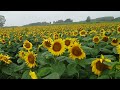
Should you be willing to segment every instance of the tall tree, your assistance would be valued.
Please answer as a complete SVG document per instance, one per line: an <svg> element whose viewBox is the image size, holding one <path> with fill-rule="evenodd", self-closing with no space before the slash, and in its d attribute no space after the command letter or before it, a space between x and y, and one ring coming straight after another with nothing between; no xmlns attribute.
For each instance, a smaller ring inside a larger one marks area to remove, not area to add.
<svg viewBox="0 0 120 90"><path fill-rule="evenodd" d="M0 15L0 27L3 27L5 23L6 20L4 16Z"/></svg>
<svg viewBox="0 0 120 90"><path fill-rule="evenodd" d="M90 16L88 16L86 20L86 22L90 22L91 20Z"/></svg>

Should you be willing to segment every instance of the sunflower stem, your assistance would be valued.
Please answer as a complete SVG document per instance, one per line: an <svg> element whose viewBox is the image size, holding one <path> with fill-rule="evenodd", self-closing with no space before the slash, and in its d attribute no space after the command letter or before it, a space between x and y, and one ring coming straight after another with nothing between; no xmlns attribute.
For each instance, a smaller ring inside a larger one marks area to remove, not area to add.
<svg viewBox="0 0 120 90"><path fill-rule="evenodd" d="M119 55L119 63L120 61L120 53Z"/></svg>

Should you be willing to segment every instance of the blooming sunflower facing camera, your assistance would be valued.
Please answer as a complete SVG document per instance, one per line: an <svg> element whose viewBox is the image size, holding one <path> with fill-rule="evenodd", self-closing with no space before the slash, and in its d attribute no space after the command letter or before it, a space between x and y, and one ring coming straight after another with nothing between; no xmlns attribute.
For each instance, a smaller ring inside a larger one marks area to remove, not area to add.
<svg viewBox="0 0 120 90"><path fill-rule="evenodd" d="M32 49L32 43L27 40L25 40L23 44L23 48L24 48L29 51L30 50Z"/></svg>
<svg viewBox="0 0 120 90"><path fill-rule="evenodd" d="M86 57L86 55L80 46L80 44L76 42L74 42L74 43L70 48L69 46L69 50L70 54L69 53L70 57L71 58L74 60L77 59L75 58L82 59Z"/></svg>
<svg viewBox="0 0 120 90"><path fill-rule="evenodd" d="M119 40L117 38L113 38L111 42L112 45L115 46L119 45Z"/></svg>
<svg viewBox="0 0 120 90"><path fill-rule="evenodd" d="M64 53L65 51L65 44L63 40L61 39L58 39L54 40L49 50L53 55L58 56Z"/></svg>
<svg viewBox="0 0 120 90"><path fill-rule="evenodd" d="M28 51L30 52L27 52L24 58L26 62L26 63L30 69L31 68L32 68L36 66L37 65L35 61L36 61L36 55L38 54L33 54L35 53Z"/></svg>
<svg viewBox="0 0 120 90"><path fill-rule="evenodd" d="M102 72L103 71L107 69L111 69L112 67L104 64L103 62L111 62L111 60L107 59L106 60L102 54L101 57L94 60L94 62L93 60L91 65L92 69L92 72L95 72L93 73L99 76Z"/></svg>
<svg viewBox="0 0 120 90"><path fill-rule="evenodd" d="M95 43L99 43L100 41L99 36L94 36L93 39L94 44Z"/></svg>

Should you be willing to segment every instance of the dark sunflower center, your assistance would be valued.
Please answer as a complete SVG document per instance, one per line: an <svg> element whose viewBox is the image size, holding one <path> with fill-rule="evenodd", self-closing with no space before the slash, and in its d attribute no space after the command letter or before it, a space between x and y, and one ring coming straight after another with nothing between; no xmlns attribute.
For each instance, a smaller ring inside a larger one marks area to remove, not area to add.
<svg viewBox="0 0 120 90"><path fill-rule="evenodd" d="M108 66L104 64L99 61L96 63L96 69L100 71L102 71L109 68L108 67Z"/></svg>
<svg viewBox="0 0 120 90"><path fill-rule="evenodd" d="M98 38L94 38L94 42L98 42L100 40Z"/></svg>
<svg viewBox="0 0 120 90"><path fill-rule="evenodd" d="M72 48L72 53L73 55L78 56L82 55L81 49L77 46L76 46Z"/></svg>
<svg viewBox="0 0 120 90"><path fill-rule="evenodd" d="M45 41L45 45L48 47L51 47L51 43L49 41Z"/></svg>
<svg viewBox="0 0 120 90"><path fill-rule="evenodd" d="M57 43L54 43L53 48L54 51L60 51L62 47L60 43L59 42L55 42Z"/></svg>
<svg viewBox="0 0 120 90"><path fill-rule="evenodd" d="M108 41L108 37L103 37L103 39L102 40L106 42Z"/></svg>
<svg viewBox="0 0 120 90"><path fill-rule="evenodd" d="M66 46L69 46L70 44L70 40L66 40L65 43Z"/></svg>
<svg viewBox="0 0 120 90"><path fill-rule="evenodd" d="M117 39L112 41L113 43L117 43L119 41Z"/></svg>
<svg viewBox="0 0 120 90"><path fill-rule="evenodd" d="M120 28L118 28L119 33L120 32Z"/></svg>
<svg viewBox="0 0 120 90"><path fill-rule="evenodd" d="M34 58L33 54L30 54L28 57L28 59L29 63L33 64L35 60L35 56Z"/></svg>
<svg viewBox="0 0 120 90"><path fill-rule="evenodd" d="M25 43L25 47L27 48L30 48L30 43Z"/></svg>
<svg viewBox="0 0 120 90"><path fill-rule="evenodd" d="M18 38L21 40L22 40L22 37Z"/></svg>
<svg viewBox="0 0 120 90"><path fill-rule="evenodd" d="M82 35L86 34L84 33L86 32L81 32Z"/></svg>

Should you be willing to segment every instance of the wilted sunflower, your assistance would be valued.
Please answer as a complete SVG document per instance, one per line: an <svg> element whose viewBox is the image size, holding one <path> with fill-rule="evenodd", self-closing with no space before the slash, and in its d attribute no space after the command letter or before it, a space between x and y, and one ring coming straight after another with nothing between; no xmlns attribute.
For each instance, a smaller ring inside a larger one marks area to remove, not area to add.
<svg viewBox="0 0 120 90"><path fill-rule="evenodd" d="M38 79L38 78L35 72L32 72L30 69L29 75L30 75L32 79Z"/></svg>
<svg viewBox="0 0 120 90"><path fill-rule="evenodd" d="M54 40L54 41L51 46L49 50L52 54L58 56L62 54L65 50L65 44L63 40L61 39L58 39Z"/></svg>
<svg viewBox="0 0 120 90"><path fill-rule="evenodd" d="M94 44L95 43L99 43L100 41L99 37L98 36L94 36L93 39Z"/></svg>
<svg viewBox="0 0 120 90"><path fill-rule="evenodd" d="M35 63L36 59L36 54L33 54L35 53L28 51L30 52L27 52L24 58L26 62L26 63L28 66L28 67L32 68L36 66L36 61Z"/></svg>
<svg viewBox="0 0 120 90"><path fill-rule="evenodd" d="M103 36L102 39L102 41L107 42L109 38L108 36Z"/></svg>
<svg viewBox="0 0 120 90"><path fill-rule="evenodd" d="M86 57L86 55L80 46L80 44L76 42L74 42L74 43L71 48L70 46L69 49L70 55L69 53L70 57L71 58L74 60L77 59L75 58L82 59Z"/></svg>
<svg viewBox="0 0 120 90"><path fill-rule="evenodd" d="M102 54L100 58L96 58L93 62L92 60L91 68L92 66L92 72L95 72L93 73L99 76L103 70L109 69L113 68L112 67L104 64L103 62L111 62L111 60L107 59L106 60Z"/></svg>
<svg viewBox="0 0 120 90"><path fill-rule="evenodd" d="M50 38L46 39L44 39L42 43L43 47L49 49L51 46L51 44L53 40Z"/></svg>
<svg viewBox="0 0 120 90"><path fill-rule="evenodd" d="M24 47L27 51L28 50L32 49L32 43L27 40L25 40L23 44L23 49Z"/></svg>
<svg viewBox="0 0 120 90"><path fill-rule="evenodd" d="M111 42L112 45L115 46L119 45L119 40L117 38L113 38Z"/></svg>
<svg viewBox="0 0 120 90"><path fill-rule="evenodd" d="M20 51L19 52L19 57L22 59L24 59L24 57L26 53L26 52L22 50Z"/></svg>
<svg viewBox="0 0 120 90"><path fill-rule="evenodd" d="M120 54L120 45L119 45L117 46L116 47L117 53Z"/></svg>
<svg viewBox="0 0 120 90"><path fill-rule="evenodd" d="M6 63L7 64L13 63L12 62L10 59L9 61L10 57L7 55L0 54L0 61L2 61Z"/></svg>
<svg viewBox="0 0 120 90"><path fill-rule="evenodd" d="M86 36L87 34L88 33L84 30L83 30L81 31L80 32L80 36Z"/></svg>

